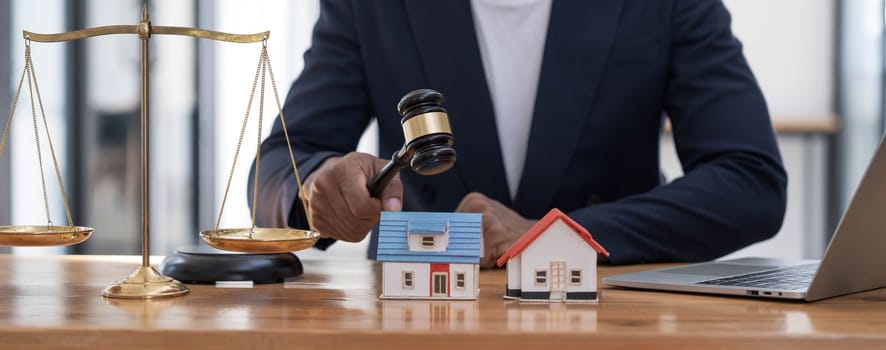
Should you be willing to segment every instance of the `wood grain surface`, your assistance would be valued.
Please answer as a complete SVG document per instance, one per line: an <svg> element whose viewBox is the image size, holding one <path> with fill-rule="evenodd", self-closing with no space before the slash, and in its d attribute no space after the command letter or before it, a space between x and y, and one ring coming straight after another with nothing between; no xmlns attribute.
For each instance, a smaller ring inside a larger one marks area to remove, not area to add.
<svg viewBox="0 0 886 350"><path fill-rule="evenodd" d="M476 301L379 300L379 264L364 260L305 260L305 275L285 283L257 285L251 288L219 288L212 285L189 285L191 294L181 297L148 301L103 299L99 294L103 287L129 274L141 262L137 256L79 256L17 257L0 254L0 349L114 348L133 349L185 348L190 349L429 349L448 348L483 349L520 349L625 348L629 349L792 348L815 349L886 348L886 289L877 290L810 303L639 291L601 286L599 304L552 304L505 301L501 297L505 287L505 270L481 271L481 297ZM657 267L652 264L620 267L600 267L600 276Z"/></svg>

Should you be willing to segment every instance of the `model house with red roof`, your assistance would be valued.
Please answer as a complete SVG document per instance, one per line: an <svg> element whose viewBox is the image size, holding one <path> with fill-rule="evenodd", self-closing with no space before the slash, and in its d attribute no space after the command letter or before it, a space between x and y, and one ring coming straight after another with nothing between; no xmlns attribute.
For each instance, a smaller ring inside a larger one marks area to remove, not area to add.
<svg viewBox="0 0 886 350"><path fill-rule="evenodd" d="M517 240L497 261L498 267L507 264L507 286L505 298L527 301L582 301L597 301L597 254L610 255L600 244L595 241L586 229L555 207Z"/></svg>

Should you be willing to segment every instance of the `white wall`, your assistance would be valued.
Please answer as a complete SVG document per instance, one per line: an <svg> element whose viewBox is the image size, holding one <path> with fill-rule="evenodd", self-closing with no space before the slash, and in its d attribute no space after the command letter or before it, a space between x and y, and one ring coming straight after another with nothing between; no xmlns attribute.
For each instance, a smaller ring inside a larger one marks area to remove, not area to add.
<svg viewBox="0 0 886 350"><path fill-rule="evenodd" d="M319 10L317 1L293 1L275 0L247 1L224 0L214 2L215 16L215 30L226 32L246 34L271 31L267 46L280 98L282 103L291 83L300 72L303 64L302 55L309 45L311 32ZM214 212L218 212L234 159L234 155L261 49L261 43L248 44L214 43L215 71L215 146L215 179L216 206ZM256 137L259 99L257 89L246 137L243 143L226 202L221 227L247 227L251 225L251 217L246 196L247 177L256 151ZM269 78L266 83L266 92L262 138L266 137L277 114L274 96Z"/></svg>
<svg viewBox="0 0 886 350"><path fill-rule="evenodd" d="M836 0L725 0L733 16L733 29L737 37L744 42L746 56L760 84L774 121L819 120L834 117L834 79ZM780 134L778 140L788 177L788 200L786 217L782 229L776 237L766 242L732 254L732 257L754 255L774 256L794 258L819 258L824 248L826 234L827 180L826 176L829 165L827 158L827 140L825 135L801 134Z"/></svg>
<svg viewBox="0 0 886 350"><path fill-rule="evenodd" d="M181 152L191 146L194 129L192 117L196 104L196 77L194 72L196 49L194 38L175 36L159 36L152 39L151 50L154 60L150 69L152 73L150 110L152 127L151 142L151 202L151 251L166 255L182 245L193 244L196 234L192 228L197 219L190 216L196 203L192 202L191 187L200 180L190 182L196 174L191 172L191 165L194 161L192 152ZM196 26L194 6L180 0L151 0L153 24L171 26Z"/></svg>
<svg viewBox="0 0 886 350"><path fill-rule="evenodd" d="M11 222L1 224L30 225L43 225L47 223L38 165L28 88L25 80L22 89L4 157L11 157L11 176ZM66 74L64 57L67 44L51 43L31 43L32 59L52 138L62 173L66 172L67 153L63 146L67 143L65 135L65 107L68 102L64 93L65 83L62 77ZM24 40L21 35L22 30L40 33L55 33L64 31L64 3L60 0L45 1L41 3L22 0L15 0L12 4L12 23L6 24L12 27L11 51L11 83L11 89L15 92L24 64ZM44 130L40 126L43 168L53 225L63 225L67 224ZM65 252L64 247L42 248L17 247L12 250L16 254L51 254ZM41 119L39 107L35 105L37 116Z"/></svg>
<svg viewBox="0 0 886 350"><path fill-rule="evenodd" d="M827 143L823 136L796 134L779 136L778 140L784 163L789 178L787 191L788 199L785 217L781 230L774 238L753 245L733 253L723 258L751 256L760 256L790 258L820 258L825 242L826 216L826 168L828 163L825 158ZM669 181L683 175L674 147L672 138L669 134L662 137L662 162L663 170Z"/></svg>
<svg viewBox="0 0 886 350"><path fill-rule="evenodd" d="M725 0L733 16L733 30L744 45L744 52L765 96L774 121L815 121L833 117L834 72L835 0ZM731 254L726 258L757 255L790 258L819 258L824 248L826 234L827 176L827 139L825 134L793 133L778 135L779 146L788 175L788 201L786 215L782 229L774 238ZM681 176L682 172L670 135L663 135L662 140L662 167L669 181Z"/></svg>
<svg viewBox="0 0 886 350"><path fill-rule="evenodd" d="M882 136L884 119L883 109L884 88L883 84L884 56L883 28L884 24L884 2L880 0L841 0L839 51L841 56L837 86L841 120L840 141L835 160L839 176L836 190L841 196L832 200L842 210L847 206L851 195L855 190Z"/></svg>
<svg viewBox="0 0 886 350"><path fill-rule="evenodd" d="M834 0L724 0L733 17L733 31L744 46L744 52L760 84L772 114L777 119L798 119L821 118L829 116L833 112L835 15L836 5Z"/></svg>

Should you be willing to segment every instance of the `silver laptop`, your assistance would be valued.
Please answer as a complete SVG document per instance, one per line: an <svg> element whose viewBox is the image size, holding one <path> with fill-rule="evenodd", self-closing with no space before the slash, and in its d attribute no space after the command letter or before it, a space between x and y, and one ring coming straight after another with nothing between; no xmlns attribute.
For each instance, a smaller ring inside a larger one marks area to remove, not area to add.
<svg viewBox="0 0 886 350"><path fill-rule="evenodd" d="M710 262L603 277L603 284L623 287L672 291L706 293L812 301L886 286L886 145L882 139L849 205L843 215L821 261L810 260L792 261L764 258L745 258Z"/></svg>

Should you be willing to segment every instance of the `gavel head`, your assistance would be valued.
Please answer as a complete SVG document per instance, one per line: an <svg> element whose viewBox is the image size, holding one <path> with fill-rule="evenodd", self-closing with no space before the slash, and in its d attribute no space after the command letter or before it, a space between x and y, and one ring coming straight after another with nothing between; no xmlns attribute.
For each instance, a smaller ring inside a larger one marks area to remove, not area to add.
<svg viewBox="0 0 886 350"><path fill-rule="evenodd" d="M429 89L421 89L410 92L403 97L398 104L398 111L403 116L401 122L406 142L404 149L407 154L411 154L410 166L416 172L423 175L435 175L450 169L456 161L456 151L452 148L453 138L446 110L442 105L444 97L439 92Z"/></svg>

